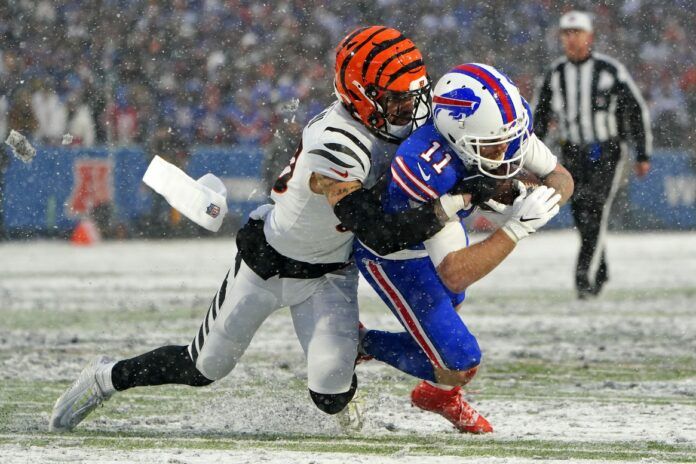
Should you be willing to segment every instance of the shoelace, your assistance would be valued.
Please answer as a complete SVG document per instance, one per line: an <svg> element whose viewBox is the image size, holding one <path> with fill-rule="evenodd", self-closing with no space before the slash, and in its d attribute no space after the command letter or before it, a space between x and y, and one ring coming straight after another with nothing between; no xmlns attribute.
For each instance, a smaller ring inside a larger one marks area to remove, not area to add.
<svg viewBox="0 0 696 464"><path fill-rule="evenodd" d="M457 395L453 396L452 401L455 401L455 405L456 417L458 417L458 421L463 423L467 426L474 426L476 423L480 415L474 408L472 408L464 398L464 392L459 386L458 388Z"/></svg>
<svg viewBox="0 0 696 464"><path fill-rule="evenodd" d="M459 419L461 422L463 418L464 422L467 426L474 426L479 418L479 413L475 410L467 403L460 399L460 414Z"/></svg>

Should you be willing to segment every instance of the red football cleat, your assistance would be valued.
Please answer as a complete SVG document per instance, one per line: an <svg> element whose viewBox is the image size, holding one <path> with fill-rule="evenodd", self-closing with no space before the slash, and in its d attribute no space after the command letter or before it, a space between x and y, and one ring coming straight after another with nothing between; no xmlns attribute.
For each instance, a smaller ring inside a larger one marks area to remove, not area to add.
<svg viewBox="0 0 696 464"><path fill-rule="evenodd" d="M432 385L422 380L411 392L411 400L413 405L424 410L434 412L441 415L449 421L461 432L478 434L494 432L489 422L468 404L464 399L461 387L456 387L450 390L443 390Z"/></svg>

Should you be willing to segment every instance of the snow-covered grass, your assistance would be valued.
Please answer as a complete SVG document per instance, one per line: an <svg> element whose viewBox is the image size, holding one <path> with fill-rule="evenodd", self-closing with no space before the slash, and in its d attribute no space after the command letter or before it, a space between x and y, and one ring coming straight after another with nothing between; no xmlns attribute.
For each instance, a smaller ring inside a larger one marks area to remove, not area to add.
<svg viewBox="0 0 696 464"><path fill-rule="evenodd" d="M475 457L476 463L531 462L538 459L583 461L696 461L696 233L611 234L608 243L611 280L601 297L592 301L576 301L572 285L577 236L569 231L543 233L524 241L503 265L471 289L462 315L484 350L484 365L470 388L470 401L497 429L492 436L462 436L440 418L409 406L408 393L416 381L374 361L357 367L361 386L357 398L364 424L361 430L344 430L335 419L319 413L306 395L304 362L287 311L281 310L264 324L241 363L230 376L205 389L175 386L133 390L116 396L69 435L48 434L47 422L54 400L95 354L128 357L163 344L188 344L234 256L233 240L208 240L107 243L81 248L60 242L1 243L0 252L0 463L80 462L91 463L130 462L175 463L245 462L372 463L462 462L462 457ZM361 287L361 317L368 326L397 329L397 323L367 285Z"/></svg>

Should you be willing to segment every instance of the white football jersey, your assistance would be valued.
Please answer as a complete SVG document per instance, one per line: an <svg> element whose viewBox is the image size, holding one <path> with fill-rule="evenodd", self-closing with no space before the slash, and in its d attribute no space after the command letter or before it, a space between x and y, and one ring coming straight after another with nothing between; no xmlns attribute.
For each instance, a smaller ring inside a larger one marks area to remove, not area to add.
<svg viewBox="0 0 696 464"><path fill-rule="evenodd" d="M528 142L528 149L524 161L523 167L534 174L541 178L545 177L555 169L558 163L558 159L542 141L534 134L532 134Z"/></svg>
<svg viewBox="0 0 696 464"><path fill-rule="evenodd" d="M303 131L301 145L289 165L281 174L270 194L276 205L265 217L264 233L269 244L284 256L307 263L331 263L348 261L352 250L353 233L339 227L340 221L335 215L325 196L312 192L310 188L310 177L313 172L341 181L361 181L366 188L371 187L388 166L398 145L380 139L358 121L337 101L309 122Z"/></svg>

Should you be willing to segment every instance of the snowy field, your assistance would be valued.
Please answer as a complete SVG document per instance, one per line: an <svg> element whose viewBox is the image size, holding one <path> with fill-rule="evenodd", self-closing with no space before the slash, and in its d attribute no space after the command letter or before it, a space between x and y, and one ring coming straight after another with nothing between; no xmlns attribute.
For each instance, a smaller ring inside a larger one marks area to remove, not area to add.
<svg viewBox="0 0 696 464"><path fill-rule="evenodd" d="M153 463L386 463L393 464L482 462L487 463L553 461L630 462L696 461L696 233L611 234L608 243L611 282L598 300L580 302L574 298L573 271L578 240L573 232L546 232L525 240L499 269L471 289L462 317L479 339L485 363L470 388L471 403L490 420L496 431L491 436L458 435L443 418L411 408L407 397L414 380L374 361L357 367L361 385L356 401L362 411L363 429L344 429L335 418L318 413L306 393L304 363L287 311L280 311L266 322L237 369L227 378L205 389L175 386L133 390L114 397L69 435L48 434L47 422L54 401L96 353L120 357L135 355L163 344L186 344L194 336L210 300L234 257L233 240L208 240L106 243L80 249L63 242L0 243L0 464L149 462ZM361 319L370 327L397 328L395 320L367 286L362 286Z"/></svg>

